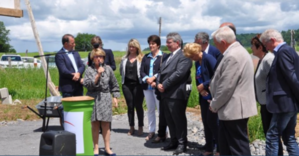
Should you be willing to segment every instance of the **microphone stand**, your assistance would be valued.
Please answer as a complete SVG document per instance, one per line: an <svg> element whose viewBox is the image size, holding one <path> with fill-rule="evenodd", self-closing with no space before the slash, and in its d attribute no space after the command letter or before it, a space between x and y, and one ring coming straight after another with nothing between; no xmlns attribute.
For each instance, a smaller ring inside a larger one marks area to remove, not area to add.
<svg viewBox="0 0 299 156"><path fill-rule="evenodd" d="M47 58L46 59L47 66L46 69L46 85L45 92L44 107L44 115L39 115L43 120L42 131L45 132L47 130L49 122L49 118L48 116L47 123L45 126L45 122L47 115L47 97L48 83L48 79L49 63L49 56L56 55L56 52L55 54L51 54L39 55L34 56L34 58L43 57ZM61 119L61 114L58 108L57 109L59 116L60 121ZM63 124L63 122L61 125L64 130Z"/></svg>

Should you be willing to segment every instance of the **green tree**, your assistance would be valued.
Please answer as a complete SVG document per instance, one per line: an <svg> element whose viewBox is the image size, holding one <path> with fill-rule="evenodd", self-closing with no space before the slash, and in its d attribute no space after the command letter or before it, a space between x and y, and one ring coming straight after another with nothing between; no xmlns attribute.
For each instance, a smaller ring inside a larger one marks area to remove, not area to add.
<svg viewBox="0 0 299 156"><path fill-rule="evenodd" d="M75 36L76 50L83 51L90 51L92 50L91 39L95 36L97 35L85 33L78 33L76 37Z"/></svg>
<svg viewBox="0 0 299 156"><path fill-rule="evenodd" d="M4 24L4 22L0 21L0 52L15 52L15 51L11 45L9 43L10 40L8 36L10 31L11 30L7 30Z"/></svg>

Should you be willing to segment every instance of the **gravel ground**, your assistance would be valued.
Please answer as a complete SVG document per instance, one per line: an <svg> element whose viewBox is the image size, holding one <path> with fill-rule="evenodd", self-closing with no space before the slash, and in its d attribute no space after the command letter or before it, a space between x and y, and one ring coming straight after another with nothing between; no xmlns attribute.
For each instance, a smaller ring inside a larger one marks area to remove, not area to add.
<svg viewBox="0 0 299 156"><path fill-rule="evenodd" d="M30 121L17 120L17 121L8 122L0 121L0 155L39 155L39 147L41 135L42 133L41 128L42 124L42 120ZM160 150L161 147L167 145L170 140L168 139L163 143L154 144L145 140L145 138L148 134L147 118L147 114L145 111L144 125L144 134L141 136L128 136L127 133L129 128L128 123L127 114L113 116L111 138L110 144L113 151L118 155L172 155L172 151L164 151ZM199 116L192 113L187 113L188 123L188 145L187 152L183 155L200 155L203 151L198 150L198 146L199 147L205 144L202 121L200 121ZM265 141L261 140L255 140L250 146L252 155L265 155ZM49 125L49 130L61 130L58 118L51 118ZM102 136L100 135L99 145L101 150L100 154L102 154L104 149ZM285 150L284 154L287 155L287 153ZM135 128L137 129L137 125Z"/></svg>

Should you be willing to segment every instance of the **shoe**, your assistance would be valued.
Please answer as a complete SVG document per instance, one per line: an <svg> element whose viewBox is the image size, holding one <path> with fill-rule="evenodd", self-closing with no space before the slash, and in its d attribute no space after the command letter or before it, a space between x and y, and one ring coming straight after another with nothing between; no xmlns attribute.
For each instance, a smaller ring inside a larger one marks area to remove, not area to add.
<svg viewBox="0 0 299 156"><path fill-rule="evenodd" d="M178 145L178 146L174 152L173 151L173 155L179 155L181 153L186 152L186 145Z"/></svg>
<svg viewBox="0 0 299 156"><path fill-rule="evenodd" d="M157 136L152 142L152 143L156 143L165 142L166 138L167 137L161 137Z"/></svg>
<svg viewBox="0 0 299 156"><path fill-rule="evenodd" d="M206 146L204 145L198 148L200 150L206 150Z"/></svg>
<svg viewBox="0 0 299 156"><path fill-rule="evenodd" d="M134 127L131 126L131 127L128 133L129 136L134 134L135 130Z"/></svg>
<svg viewBox="0 0 299 156"><path fill-rule="evenodd" d="M154 132L150 132L146 138L144 139L148 141L148 140L152 139L155 135L155 133Z"/></svg>
<svg viewBox="0 0 299 156"><path fill-rule="evenodd" d="M176 144L171 143L169 144L168 145L161 148L161 150L165 150L165 151L169 150L173 150L177 148L179 146Z"/></svg>
<svg viewBox="0 0 299 156"><path fill-rule="evenodd" d="M138 136L144 135L143 134L143 127L139 127L138 132Z"/></svg>
<svg viewBox="0 0 299 156"><path fill-rule="evenodd" d="M209 152L207 151L203 153L202 156L213 156L213 152Z"/></svg>
<svg viewBox="0 0 299 156"><path fill-rule="evenodd" d="M114 153L110 154L105 151L104 155L105 154L107 156L116 156L116 153Z"/></svg>

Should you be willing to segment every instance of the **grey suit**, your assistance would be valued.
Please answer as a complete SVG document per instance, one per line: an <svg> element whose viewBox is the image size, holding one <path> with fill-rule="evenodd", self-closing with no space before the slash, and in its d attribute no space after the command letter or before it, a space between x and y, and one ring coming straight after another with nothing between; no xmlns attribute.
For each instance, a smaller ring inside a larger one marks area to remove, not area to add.
<svg viewBox="0 0 299 156"><path fill-rule="evenodd" d="M256 100L262 105L266 105L266 82L267 76L270 70L270 68L275 57L273 53L267 53L261 61L262 62L260 62L255 74L255 84Z"/></svg>
<svg viewBox="0 0 299 156"><path fill-rule="evenodd" d="M162 65L161 70L158 76L157 80L158 84L160 83L163 85L164 91L161 95L161 105L163 105L165 114L166 121L170 131L171 141L173 145L181 145L186 147L187 143L187 121L185 112L189 95L186 89L187 82L190 75L190 70L192 66L192 61L184 56L182 51L180 50L175 53L169 62L165 61Z"/></svg>
<svg viewBox="0 0 299 156"><path fill-rule="evenodd" d="M239 42L234 42L228 47L224 53L223 58L215 72L210 84L210 90L213 98L210 104L212 111L218 111L219 123L219 150L222 155L251 155L249 145L249 140L247 134L247 123L249 117L257 114L257 110L256 106L254 88L254 68L253 63L251 57L245 48L241 46Z"/></svg>
<svg viewBox="0 0 299 156"><path fill-rule="evenodd" d="M253 116L257 114L257 109L255 100L254 85L253 77L254 75L254 69L251 57L244 47L241 46L239 42L234 42L226 51L223 58L218 67L210 84L210 88L211 92L213 98L210 105L214 111L218 111L218 116L220 120L235 120L247 118Z"/></svg>

